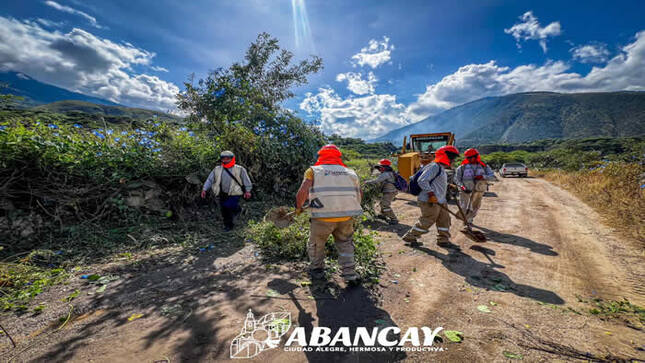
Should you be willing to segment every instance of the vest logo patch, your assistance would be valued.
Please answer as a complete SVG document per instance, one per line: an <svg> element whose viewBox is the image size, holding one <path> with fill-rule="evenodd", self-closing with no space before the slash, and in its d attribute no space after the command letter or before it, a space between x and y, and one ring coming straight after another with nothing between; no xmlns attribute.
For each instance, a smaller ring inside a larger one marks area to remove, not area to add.
<svg viewBox="0 0 645 363"><path fill-rule="evenodd" d="M350 174L346 171L336 171L324 170L324 176L330 176L328 175L335 176L343 176L348 175Z"/></svg>

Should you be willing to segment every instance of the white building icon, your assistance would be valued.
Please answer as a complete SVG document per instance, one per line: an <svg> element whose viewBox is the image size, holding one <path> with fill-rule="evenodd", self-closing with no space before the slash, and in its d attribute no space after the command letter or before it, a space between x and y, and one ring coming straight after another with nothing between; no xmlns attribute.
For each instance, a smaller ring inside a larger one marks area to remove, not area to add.
<svg viewBox="0 0 645 363"><path fill-rule="evenodd" d="M260 352L269 349L276 348L280 342L280 338L290 329L291 321L290 312L276 312L267 314L257 321L251 309L249 309L241 331L231 343L230 348L230 357L236 359L256 357Z"/></svg>

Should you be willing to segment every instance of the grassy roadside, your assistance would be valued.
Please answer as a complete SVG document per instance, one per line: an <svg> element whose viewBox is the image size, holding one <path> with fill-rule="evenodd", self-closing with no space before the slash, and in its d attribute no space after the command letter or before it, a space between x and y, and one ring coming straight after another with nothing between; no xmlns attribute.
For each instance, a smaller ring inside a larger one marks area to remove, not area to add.
<svg viewBox="0 0 645 363"><path fill-rule="evenodd" d="M576 171L567 171L556 169L546 169L533 172L534 176L543 178L573 193L604 217L610 226L618 228L625 234L645 243L645 166L637 163L607 162L595 168Z"/></svg>

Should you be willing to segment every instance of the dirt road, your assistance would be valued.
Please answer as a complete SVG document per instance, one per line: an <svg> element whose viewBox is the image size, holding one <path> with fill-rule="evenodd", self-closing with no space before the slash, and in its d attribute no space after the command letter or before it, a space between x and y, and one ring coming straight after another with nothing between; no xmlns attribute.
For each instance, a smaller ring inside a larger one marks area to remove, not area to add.
<svg viewBox="0 0 645 363"><path fill-rule="evenodd" d="M323 287L304 286L303 264L263 265L253 246L227 246L224 240L216 250L191 257L172 250L161 256L140 256L133 262L102 266L103 272L117 274L122 277L101 294L82 295L70 305L59 300L83 285L76 280L39 296L40 300L59 302L42 316L7 317L2 323L19 345L14 350L4 339L0 360L129 362L134 361L228 361L230 344L243 326L249 308L258 316L283 310L291 314L292 324L310 329L315 326L337 327L373 327L396 326L402 329L425 326L463 332L462 343L437 342L440 352L358 353L327 353L285 351L282 347L265 351L252 360L288 362L311 361L466 361L477 362L504 361L520 355L527 361L545 361L594 357L645 358L645 333L631 322L589 313L589 299L628 300L640 306L645 305L645 258L642 247L606 227L596 213L574 197L542 179L501 179L486 195L476 224L490 239L484 244L473 243L460 233L460 222L452 220L453 243L461 249L437 247L433 231L423 238L424 247L413 249L404 246L399 238L414 223L419 213L412 196L402 195L393 204L402 224L395 226L376 223L386 268L377 289L347 288L337 280ZM59 315L65 317L73 304L73 317L60 329Z"/></svg>

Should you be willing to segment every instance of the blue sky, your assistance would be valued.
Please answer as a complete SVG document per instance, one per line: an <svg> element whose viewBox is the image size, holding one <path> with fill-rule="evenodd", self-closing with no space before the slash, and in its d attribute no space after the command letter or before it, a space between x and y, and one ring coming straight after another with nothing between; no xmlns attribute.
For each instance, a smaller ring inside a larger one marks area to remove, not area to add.
<svg viewBox="0 0 645 363"><path fill-rule="evenodd" d="M477 98L529 91L587 92L592 91L645 90L645 20L645 1L484 1L309 1L305 0L155 1L120 0L110 1L53 0L45 1L22 0L0 4L0 69L23 72L44 82L129 105L168 110L173 110L174 95L191 72L203 77L209 69L227 66L241 58L246 47L262 31L268 32L299 57L316 54L323 58L325 69L311 78L309 84L296 90L297 96L284 104L308 120L317 120L324 131L369 138Z"/></svg>

